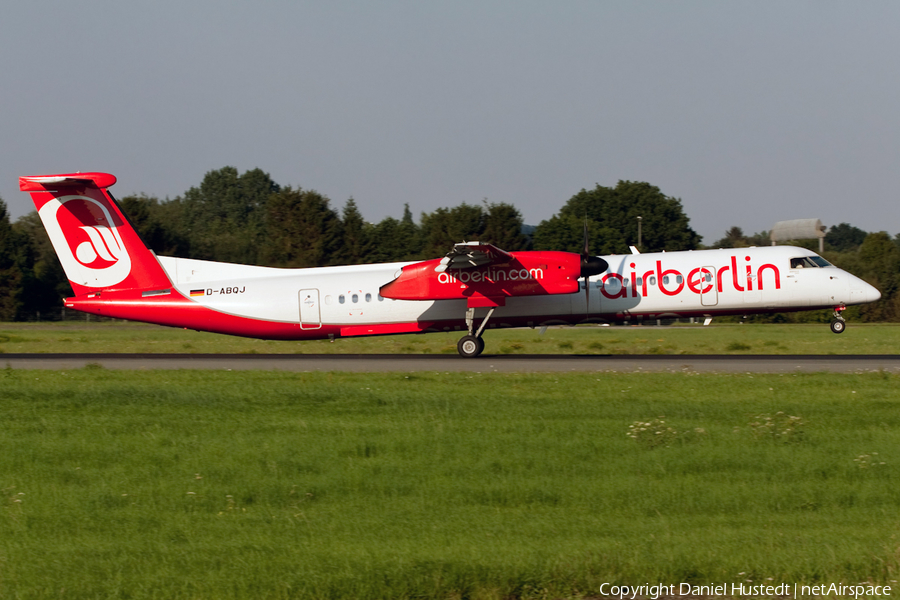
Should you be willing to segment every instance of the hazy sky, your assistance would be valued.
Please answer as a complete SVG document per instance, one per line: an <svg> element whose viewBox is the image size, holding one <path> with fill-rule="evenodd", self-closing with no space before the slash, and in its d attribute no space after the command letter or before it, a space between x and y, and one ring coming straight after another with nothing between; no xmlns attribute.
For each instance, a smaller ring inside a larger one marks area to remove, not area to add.
<svg viewBox="0 0 900 600"><path fill-rule="evenodd" d="M0 24L0 193L15 218L31 210L29 195L18 191L17 176L77 171L106 171L117 175L116 195L135 193L174 198L201 181L207 171L231 165L242 172L259 166L281 184L314 189L328 196L339 210L351 195L368 221L401 215L406 202L415 213L485 199L517 205L530 225L552 216L576 191L623 180L647 181L681 200L693 226L709 244L735 224L750 232L770 229L775 220L819 217L827 226L847 222L869 231L900 232L900 67L900 2L720 2L480 1L429 2L161 0L127 2L108 0L30 1L4 5Z"/></svg>

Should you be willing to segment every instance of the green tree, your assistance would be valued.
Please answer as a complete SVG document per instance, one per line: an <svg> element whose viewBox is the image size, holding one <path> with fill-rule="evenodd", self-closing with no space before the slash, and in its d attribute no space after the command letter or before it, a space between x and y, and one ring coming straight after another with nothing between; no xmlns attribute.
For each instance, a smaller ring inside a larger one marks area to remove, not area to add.
<svg viewBox="0 0 900 600"><path fill-rule="evenodd" d="M393 241L399 248L398 260L411 260L424 257L424 242L422 228L414 222L412 212L408 204L404 204L404 212L397 229L397 239Z"/></svg>
<svg viewBox="0 0 900 600"><path fill-rule="evenodd" d="M401 245L402 240L401 229L401 222L392 217L387 217L378 223L372 226L369 235L370 245L365 257L365 263L379 263L400 261L406 259L405 250Z"/></svg>
<svg viewBox="0 0 900 600"><path fill-rule="evenodd" d="M39 312L43 315L57 314L64 298L73 294L72 290L61 264L37 212L33 211L19 218L13 226L20 246L18 250L19 260L27 267L23 272L23 318L28 318Z"/></svg>
<svg viewBox="0 0 900 600"><path fill-rule="evenodd" d="M485 202L484 221L484 228L480 240L494 245L504 250L511 251L524 250L528 249L528 240L522 232L523 228L523 220L520 212L514 206L504 203L491 203Z"/></svg>
<svg viewBox="0 0 900 600"><path fill-rule="evenodd" d="M753 234L749 236L745 235L740 227L734 226L727 230L725 236L711 244L710 248L737 248L770 245L769 232L764 231Z"/></svg>
<svg viewBox="0 0 900 600"><path fill-rule="evenodd" d="M860 307L860 312L867 321L894 321L900 318L900 293L900 250L886 232L869 233L858 249L858 268L854 273L863 278L880 290L883 297L880 301Z"/></svg>
<svg viewBox="0 0 900 600"><path fill-rule="evenodd" d="M225 167L206 174L200 186L190 188L181 199L176 199L176 207L180 209L181 218L179 235L190 240L190 257L211 260L255 264L259 262L258 249L263 239L266 216L266 205L269 197L281 188L261 169L254 169L239 175L235 167Z"/></svg>
<svg viewBox="0 0 900 600"><path fill-rule="evenodd" d="M736 226L733 226L727 230L724 237L713 243L711 247L716 248L730 248L743 247L745 244L745 237L741 228Z"/></svg>
<svg viewBox="0 0 900 600"><path fill-rule="evenodd" d="M825 236L825 244L835 251L841 252L857 250L865 240L867 236L866 232L858 228L847 223L841 223L838 225L831 227Z"/></svg>
<svg viewBox="0 0 900 600"><path fill-rule="evenodd" d="M18 317L22 306L23 286L23 275L18 260L20 242L9 220L6 204L0 198L0 321L12 321Z"/></svg>
<svg viewBox="0 0 900 600"><path fill-rule="evenodd" d="M267 237L261 248L261 256L267 264L284 267L310 267L323 266L338 262L343 245L342 223L336 212L330 208L328 198L312 190L293 189L289 186L269 196L266 212L266 223Z"/></svg>
<svg viewBox="0 0 900 600"><path fill-rule="evenodd" d="M368 253L368 228L353 198L349 198L342 211L343 251L342 261L346 264L358 264L365 261Z"/></svg>
<svg viewBox="0 0 900 600"><path fill-rule="evenodd" d="M590 249L593 254L627 253L629 245L637 245L638 216L642 218L642 237L641 250L646 252L666 250L670 251L695 249L699 246L700 236L689 227L689 220L682 209L681 200L663 195L658 187L642 182L619 181L614 189L598 185L592 190L583 189L569 200L554 217L539 224L534 232L534 245L536 249L550 249L581 252L583 245L583 228L586 220L589 231Z"/></svg>
<svg viewBox="0 0 900 600"><path fill-rule="evenodd" d="M763 231L745 237L745 241L748 246L767 246L771 245L770 231L763 230Z"/></svg>
<svg viewBox="0 0 900 600"><path fill-rule="evenodd" d="M439 208L431 213L423 213L421 220L422 237L424 242L422 252L428 258L438 257L448 253L456 243L479 240L484 230L484 212L480 206L463 203L455 208Z"/></svg>
<svg viewBox="0 0 900 600"><path fill-rule="evenodd" d="M172 256L190 256L190 245L183 235L183 230L176 225L183 219L182 206L179 202L168 202L162 203L156 198L141 194L127 196L119 199L120 206L126 217L138 233L146 245L159 255Z"/></svg>
<svg viewBox="0 0 900 600"><path fill-rule="evenodd" d="M406 203L402 220L391 217L387 217L375 225L369 225L367 230L368 240L368 246L364 261L370 263L393 262L415 260L423 258L421 247L421 233L419 228L413 220L412 213Z"/></svg>

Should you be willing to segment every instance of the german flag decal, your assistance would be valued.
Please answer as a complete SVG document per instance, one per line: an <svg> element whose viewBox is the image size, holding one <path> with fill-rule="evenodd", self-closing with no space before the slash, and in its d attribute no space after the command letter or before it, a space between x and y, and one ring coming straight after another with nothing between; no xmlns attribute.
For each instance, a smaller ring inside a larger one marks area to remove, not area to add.
<svg viewBox="0 0 900 600"><path fill-rule="evenodd" d="M204 296L205 294L205 290L203 289L197 289L195 290L190 290L190 295L191 297L200 296Z"/></svg>

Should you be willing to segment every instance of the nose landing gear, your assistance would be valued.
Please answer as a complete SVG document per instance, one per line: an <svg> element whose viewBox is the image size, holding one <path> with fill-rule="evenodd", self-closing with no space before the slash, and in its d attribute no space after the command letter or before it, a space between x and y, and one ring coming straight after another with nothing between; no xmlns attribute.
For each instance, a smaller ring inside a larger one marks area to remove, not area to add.
<svg viewBox="0 0 900 600"><path fill-rule="evenodd" d="M466 322L468 329L468 334L459 340L457 346L458 352L462 357L471 358L479 356L483 351L485 347L485 343L481 336L487 324L495 309L492 306L482 321L477 331L474 331L474 308L468 308L466 314Z"/></svg>
<svg viewBox="0 0 900 600"><path fill-rule="evenodd" d="M843 333L846 327L846 323L844 319L841 314L846 307L842 306L835 308L833 315L833 319L830 325L831 331L836 334Z"/></svg>

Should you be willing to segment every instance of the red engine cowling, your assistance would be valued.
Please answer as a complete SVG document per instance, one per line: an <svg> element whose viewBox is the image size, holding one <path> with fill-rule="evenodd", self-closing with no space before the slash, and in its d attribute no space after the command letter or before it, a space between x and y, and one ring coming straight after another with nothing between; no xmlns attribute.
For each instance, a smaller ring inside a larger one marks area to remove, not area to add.
<svg viewBox="0 0 900 600"><path fill-rule="evenodd" d="M511 253L512 259L501 263L495 263L464 269L434 270L441 265L441 259L434 259L405 266L396 279L382 287L380 291L382 297L405 300L427 300L468 299L468 307L503 306L507 297L576 293L579 288L578 279L581 273L581 259L578 254L555 251L524 251Z"/></svg>

